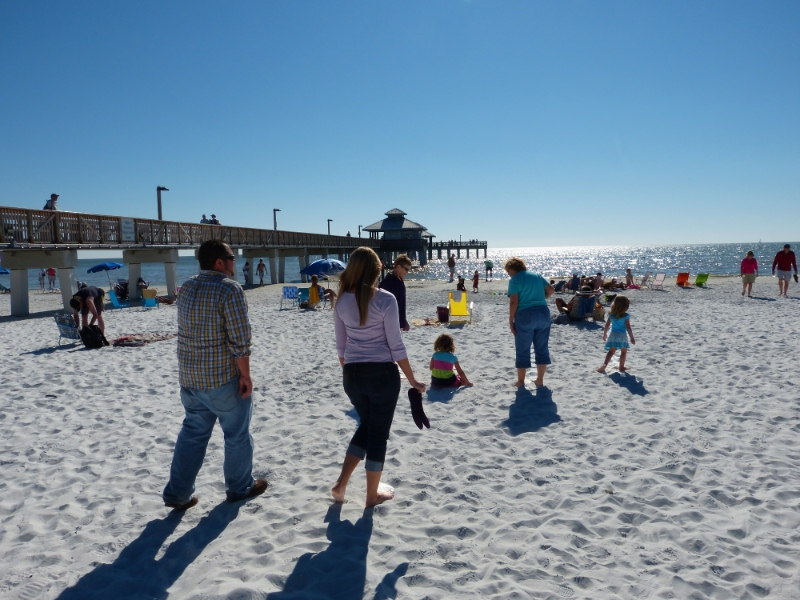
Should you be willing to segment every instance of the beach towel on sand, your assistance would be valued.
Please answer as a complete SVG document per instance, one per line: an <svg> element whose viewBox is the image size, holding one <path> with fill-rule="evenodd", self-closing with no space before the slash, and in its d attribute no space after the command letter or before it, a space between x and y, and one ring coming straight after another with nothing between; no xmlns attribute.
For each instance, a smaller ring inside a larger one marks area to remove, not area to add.
<svg viewBox="0 0 800 600"><path fill-rule="evenodd" d="M115 347L136 347L143 346L149 343L175 338L177 334L172 333L168 334L144 333L146 334L133 334L120 337L114 340L113 345Z"/></svg>

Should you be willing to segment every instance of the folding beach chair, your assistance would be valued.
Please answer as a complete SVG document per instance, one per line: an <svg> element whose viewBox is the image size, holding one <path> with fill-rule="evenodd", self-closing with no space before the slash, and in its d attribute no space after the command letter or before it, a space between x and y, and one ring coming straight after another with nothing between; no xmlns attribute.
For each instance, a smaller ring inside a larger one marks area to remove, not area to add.
<svg viewBox="0 0 800 600"><path fill-rule="evenodd" d="M639 288L643 288L648 287L651 285L650 280L652 276L652 272L651 271L647 271L640 281L639 281L635 283L641 287Z"/></svg>
<svg viewBox="0 0 800 600"><path fill-rule="evenodd" d="M114 308L125 308L130 307L130 302L123 302L119 300L114 290L109 290L106 295L107 295L111 303Z"/></svg>
<svg viewBox="0 0 800 600"><path fill-rule="evenodd" d="M663 284L666 278L666 273L658 273L650 286L651 289L659 289L663 290Z"/></svg>
<svg viewBox="0 0 800 600"><path fill-rule="evenodd" d="M304 302L308 302L309 300L310 292L309 288L298 288L298 306Z"/></svg>
<svg viewBox="0 0 800 600"><path fill-rule="evenodd" d="M57 314L53 317L59 329L59 337L58 344L61 345L61 339L63 338L73 340L73 344L81 340L79 329L72 316L68 314Z"/></svg>
<svg viewBox="0 0 800 600"><path fill-rule="evenodd" d="M698 287L705 287L707 281L709 277L709 273L699 273L696 278L695 284L694 285Z"/></svg>
<svg viewBox="0 0 800 600"><path fill-rule="evenodd" d="M456 292L459 296L458 300L454 296L454 292L450 291L449 294L449 303L448 301L450 323L452 323L455 317L456 320L465 318L471 324L473 303L471 302L467 303L467 294L464 292Z"/></svg>
<svg viewBox="0 0 800 600"><path fill-rule="evenodd" d="M142 306L145 308L157 308L159 303L156 298L157 294L157 289L142 289L143 302Z"/></svg>
<svg viewBox="0 0 800 600"><path fill-rule="evenodd" d="M689 272L681 272L677 274L676 285L682 287L691 287L689 282L690 274Z"/></svg>
<svg viewBox="0 0 800 600"><path fill-rule="evenodd" d="M596 305L596 297L594 294L590 295L580 295L580 294L575 297L576 304L573 305L573 309L569 314L570 321L582 321L593 317L594 312Z"/></svg>
<svg viewBox="0 0 800 600"><path fill-rule="evenodd" d="M283 303L285 301L289 302L291 305L295 306L299 304L298 290L298 286L283 286L280 308L282 309Z"/></svg>

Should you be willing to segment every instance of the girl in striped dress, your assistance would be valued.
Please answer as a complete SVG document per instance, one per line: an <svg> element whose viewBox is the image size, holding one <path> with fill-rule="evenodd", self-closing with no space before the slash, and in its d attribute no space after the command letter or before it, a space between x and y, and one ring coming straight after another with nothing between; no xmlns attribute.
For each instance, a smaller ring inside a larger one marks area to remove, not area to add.
<svg viewBox="0 0 800 600"><path fill-rule="evenodd" d="M462 369L455 354L455 346L454 339L449 334L441 334L436 340L434 344L434 353L430 362L430 368L432 373L431 388L444 388L465 386L471 388L473 384L469 381Z"/></svg>
<svg viewBox="0 0 800 600"><path fill-rule="evenodd" d="M617 349L620 349L619 371L626 372L625 362L627 351L631 344L635 345L635 341L630 324L630 315L626 314L631 302L626 296L619 294L614 300L610 308L609 316L605 325L603 338L607 352L604 363L597 371L603 373Z"/></svg>

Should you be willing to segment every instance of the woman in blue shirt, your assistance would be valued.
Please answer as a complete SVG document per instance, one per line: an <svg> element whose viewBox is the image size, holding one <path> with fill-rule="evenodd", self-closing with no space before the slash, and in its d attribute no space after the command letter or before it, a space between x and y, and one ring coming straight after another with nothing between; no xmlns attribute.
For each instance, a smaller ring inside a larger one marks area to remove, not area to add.
<svg viewBox="0 0 800 600"><path fill-rule="evenodd" d="M541 275L527 271L527 267L522 259L513 257L505 263L504 267L510 278L508 293L510 300L509 322L511 331L515 338L517 378L514 386L521 387L525 385L526 370L531 367L531 346L533 346L538 378L534 382L537 387L542 387L547 365L551 363L549 352L550 316L547 300L554 292L554 288Z"/></svg>

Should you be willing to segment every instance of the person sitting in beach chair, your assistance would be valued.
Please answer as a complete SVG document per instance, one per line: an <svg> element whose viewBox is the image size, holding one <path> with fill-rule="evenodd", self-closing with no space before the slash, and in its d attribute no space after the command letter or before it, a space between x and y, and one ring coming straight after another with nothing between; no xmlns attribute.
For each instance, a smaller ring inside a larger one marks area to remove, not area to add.
<svg viewBox="0 0 800 600"><path fill-rule="evenodd" d="M567 303L562 299L558 297L555 301L559 313L568 315L570 320L583 320L592 317L594 313L596 302L596 296L593 292L591 286L583 286L577 294Z"/></svg>
<svg viewBox="0 0 800 600"><path fill-rule="evenodd" d="M311 284L309 290L308 308L315 308L320 301L324 301L326 300L330 302L331 308L334 308L336 295L333 290L322 287L318 282L318 275L312 275L311 280Z"/></svg>
<svg viewBox="0 0 800 600"><path fill-rule="evenodd" d="M552 281L551 279L550 284L554 286L554 289L556 293L561 293L566 290L565 289L567 285L567 281L565 280L561 281L557 283L553 280Z"/></svg>

